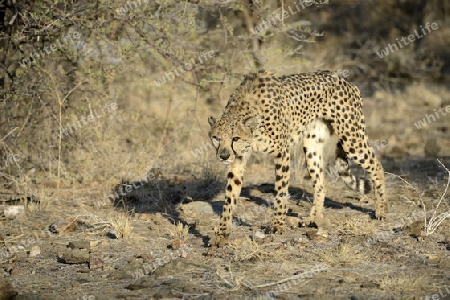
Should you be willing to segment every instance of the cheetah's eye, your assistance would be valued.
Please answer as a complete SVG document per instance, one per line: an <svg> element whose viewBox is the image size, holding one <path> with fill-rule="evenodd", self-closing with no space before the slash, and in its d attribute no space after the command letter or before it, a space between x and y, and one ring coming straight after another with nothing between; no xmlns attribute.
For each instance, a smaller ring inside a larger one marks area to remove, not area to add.
<svg viewBox="0 0 450 300"><path fill-rule="evenodd" d="M240 140L240 137L233 137L232 141L233 139L233 142L238 142L236 141Z"/></svg>
<svg viewBox="0 0 450 300"><path fill-rule="evenodd" d="M220 139L216 136L215 136L211 137L211 139L213 144L216 148L218 147L220 143Z"/></svg>

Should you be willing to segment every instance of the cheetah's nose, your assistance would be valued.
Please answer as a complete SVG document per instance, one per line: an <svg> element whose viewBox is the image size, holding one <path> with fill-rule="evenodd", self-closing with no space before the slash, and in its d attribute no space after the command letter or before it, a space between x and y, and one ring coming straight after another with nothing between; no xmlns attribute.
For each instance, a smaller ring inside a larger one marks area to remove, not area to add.
<svg viewBox="0 0 450 300"><path fill-rule="evenodd" d="M227 160L230 156L229 152L225 150L224 150L219 154L219 158L223 160Z"/></svg>

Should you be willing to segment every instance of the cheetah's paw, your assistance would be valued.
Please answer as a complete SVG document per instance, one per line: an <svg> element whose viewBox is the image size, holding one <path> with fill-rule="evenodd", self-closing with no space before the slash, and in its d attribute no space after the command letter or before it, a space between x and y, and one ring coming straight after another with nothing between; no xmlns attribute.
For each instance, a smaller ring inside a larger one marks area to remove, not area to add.
<svg viewBox="0 0 450 300"><path fill-rule="evenodd" d="M279 234L283 234L286 230L286 228L285 224L272 224L270 227L270 228L269 232L275 234L275 233Z"/></svg>
<svg viewBox="0 0 450 300"><path fill-rule="evenodd" d="M382 205L378 206L377 204L375 214L375 218L380 221L384 220L386 219L387 211L387 207L386 205Z"/></svg>
<svg viewBox="0 0 450 300"><path fill-rule="evenodd" d="M220 248L224 246L228 241L228 235L222 234L216 234L214 238L213 237L209 243L209 246L214 246Z"/></svg>

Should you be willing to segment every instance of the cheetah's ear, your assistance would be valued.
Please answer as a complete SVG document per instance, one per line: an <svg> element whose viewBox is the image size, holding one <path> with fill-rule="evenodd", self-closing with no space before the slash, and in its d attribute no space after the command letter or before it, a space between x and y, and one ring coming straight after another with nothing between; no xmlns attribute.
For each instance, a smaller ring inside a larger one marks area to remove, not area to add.
<svg viewBox="0 0 450 300"><path fill-rule="evenodd" d="M244 126L248 128L253 132L258 126L258 121L256 117L250 117L246 119L245 119L243 123Z"/></svg>
<svg viewBox="0 0 450 300"><path fill-rule="evenodd" d="M216 121L216 120L213 116L209 116L208 118L208 122L211 127L213 127L215 125Z"/></svg>

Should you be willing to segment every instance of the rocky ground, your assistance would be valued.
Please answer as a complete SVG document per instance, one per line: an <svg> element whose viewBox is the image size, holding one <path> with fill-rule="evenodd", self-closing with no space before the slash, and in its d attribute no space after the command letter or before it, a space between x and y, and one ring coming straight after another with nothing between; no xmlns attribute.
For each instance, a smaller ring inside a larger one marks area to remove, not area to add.
<svg viewBox="0 0 450 300"><path fill-rule="evenodd" d="M86 186L82 189L60 188L46 188L28 199L26 211L16 214L7 209L1 219L0 236L1 241L0 266L1 299L175 299L294 299L447 299L450 288L450 225L448 220L442 222L435 232L427 234L431 227L424 227L424 203L428 223L447 183L448 175L435 159L412 160L383 160L386 171L400 176L386 175L390 209L387 222L372 220L373 206L372 196L362 197L348 190L342 182L328 174L329 187L326 202L326 214L330 224L324 231L301 226L311 207L312 187L309 181L295 176L290 191L288 230L284 235L269 235L264 232L271 219L272 185L272 169L270 164L254 164L250 166L233 227L230 243L221 249L208 247L208 242L214 234L222 204L224 183L222 179L208 178L196 179L190 174L175 176L165 175L163 170L151 181L132 187L115 203L103 200L109 191L97 186ZM211 201L190 196L188 190L194 185L210 196ZM2 195L3 209L22 202L6 192ZM449 210L448 200L438 208L438 214ZM441 161L450 166L449 159Z"/></svg>

